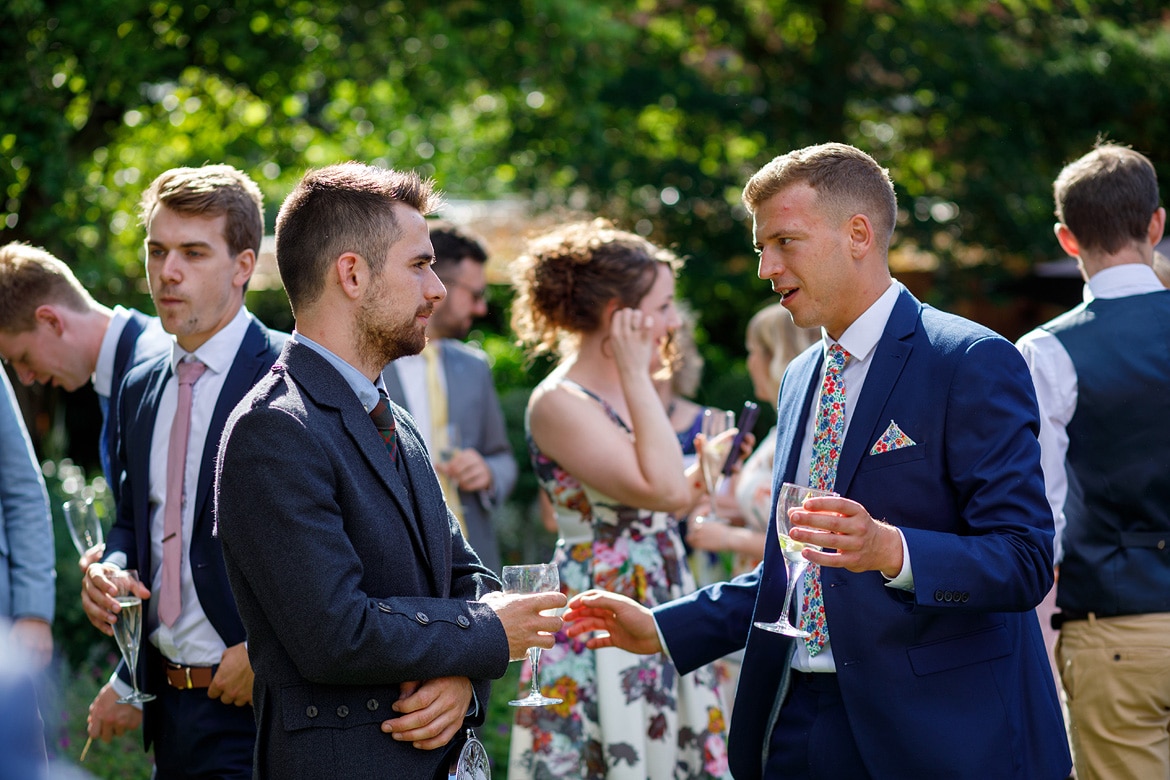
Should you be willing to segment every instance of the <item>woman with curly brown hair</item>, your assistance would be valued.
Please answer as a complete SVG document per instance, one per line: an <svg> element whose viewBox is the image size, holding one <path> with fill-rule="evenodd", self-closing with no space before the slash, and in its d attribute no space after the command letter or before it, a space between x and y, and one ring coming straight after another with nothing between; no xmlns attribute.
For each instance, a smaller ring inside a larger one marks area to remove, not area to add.
<svg viewBox="0 0 1170 780"><path fill-rule="evenodd" d="M561 226L533 240L517 265L517 295L512 314L512 327L535 354L550 352L559 356L558 366L531 394L526 423L530 454L536 474L556 510L559 538L554 560L559 566L562 588L569 596L594 587L622 593L650 607L694 590L675 519L694 503L699 488L684 471L681 447L656 390L651 368L670 361L659 355L679 321L674 302L675 274L681 263L674 254L602 220ZM666 655L642 657L611 649L594 652L562 635L541 661L545 693L563 700L563 704L518 710L512 737L509 778L543 777L669 779L723 777L726 773L725 725L714 674L707 668L681 679Z"/></svg>

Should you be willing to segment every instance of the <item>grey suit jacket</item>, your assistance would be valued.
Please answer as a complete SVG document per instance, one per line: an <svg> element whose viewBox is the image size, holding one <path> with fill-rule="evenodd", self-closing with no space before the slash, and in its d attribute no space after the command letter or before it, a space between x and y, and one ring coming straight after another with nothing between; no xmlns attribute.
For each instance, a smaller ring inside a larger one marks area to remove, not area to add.
<svg viewBox="0 0 1170 780"><path fill-rule="evenodd" d="M219 532L232 588L248 635L258 730L255 778L424 778L434 776L445 751L422 751L380 732L380 722L397 716L391 709L403 683L453 675L471 678L479 703L489 701L489 681L505 674L509 655L506 633L492 609L474 599L501 586L463 540L455 520L445 506L426 450L408 415L398 406L399 466L392 465L380 435L348 384L328 362L310 348L292 341L269 373L235 409L226 427L219 452L216 495ZM464 725L483 722L481 713Z"/></svg>
<svg viewBox="0 0 1170 780"><path fill-rule="evenodd" d="M453 339L443 339L441 353L448 394L448 419L458 425L463 447L473 448L483 456L492 476L492 490L475 492L459 491L470 544L487 567L498 573L501 568L500 547L492 519L493 512L511 493L517 480L517 464L507 436L504 419L486 355L483 351ZM406 406L405 396L395 367L392 362L382 371L389 397L400 405Z"/></svg>
<svg viewBox="0 0 1170 780"><path fill-rule="evenodd" d="M9 618L32 617L52 622L55 604L54 537L47 494L35 453L14 394L4 369L0 366L0 616Z"/></svg>

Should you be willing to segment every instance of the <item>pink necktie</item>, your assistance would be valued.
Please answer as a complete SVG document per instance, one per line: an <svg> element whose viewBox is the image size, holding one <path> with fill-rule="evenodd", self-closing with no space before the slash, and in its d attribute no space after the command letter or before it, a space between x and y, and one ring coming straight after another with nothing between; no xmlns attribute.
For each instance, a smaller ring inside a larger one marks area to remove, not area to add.
<svg viewBox="0 0 1170 780"><path fill-rule="evenodd" d="M206 369L206 365L196 360L184 361L178 363L178 398L168 448L162 565L162 579L158 610L159 620L169 627L173 625L181 612L181 591L180 576L183 553L181 515L185 499L184 480L191 416L193 386Z"/></svg>

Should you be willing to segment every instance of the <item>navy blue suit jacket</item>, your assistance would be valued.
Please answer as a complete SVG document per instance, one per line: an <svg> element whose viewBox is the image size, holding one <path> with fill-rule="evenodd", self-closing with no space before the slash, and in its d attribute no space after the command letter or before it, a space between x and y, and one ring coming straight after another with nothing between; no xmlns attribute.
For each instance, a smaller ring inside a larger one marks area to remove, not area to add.
<svg viewBox="0 0 1170 780"><path fill-rule="evenodd" d="M189 558L194 583L201 605L214 628L229 648L245 640L245 631L231 593L219 541L213 534L214 525L212 489L219 438L231 411L276 360L288 334L270 331L256 320L251 321L218 398L204 447L195 495L194 522ZM145 579L149 577L151 562L149 494L150 449L161 392L172 374L170 353L165 353L131 370L123 385L118 412L122 426L118 452L121 469L121 493L116 520L107 540L106 557L119 550L127 556L126 568L137 568ZM146 663L138 663L139 687L147 688ZM144 719L147 744L151 741L150 717Z"/></svg>
<svg viewBox="0 0 1170 780"><path fill-rule="evenodd" d="M903 289L877 347L859 398L851 400L851 419L838 467L836 491L904 531L916 586L913 592L890 589L879 572L852 573L840 568L822 568L826 617L843 700L863 759L874 778L923 777L1044 779L1067 777L1071 764L1055 689L1034 609L1052 585L1053 520L1045 496L1036 437L1039 423L1033 388L1024 361L1009 342L967 320L923 306ZM763 563L753 572L658 608L655 614L675 664L684 673L746 645L730 732L729 757L737 780L759 779L788 677L794 640L752 628L753 620L774 621L780 612L787 578L771 520ZM819 378L823 350L818 344L798 357L788 369L781 390L773 488L794 478L803 434ZM870 451L893 420L917 445L875 454Z"/></svg>
<svg viewBox="0 0 1170 780"><path fill-rule="evenodd" d="M116 505L119 497L119 475L112 471L117 463L118 429L117 414L121 395L121 386L127 373L134 367L169 350L173 338L163 330L158 320L132 309L116 344L110 396L102 405L103 421L100 437L100 461L106 480Z"/></svg>

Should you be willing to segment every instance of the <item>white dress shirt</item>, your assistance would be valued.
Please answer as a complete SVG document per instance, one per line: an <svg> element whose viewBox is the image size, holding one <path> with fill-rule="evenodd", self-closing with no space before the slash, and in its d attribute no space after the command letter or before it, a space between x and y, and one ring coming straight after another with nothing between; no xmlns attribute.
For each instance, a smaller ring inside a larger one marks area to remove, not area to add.
<svg viewBox="0 0 1170 780"><path fill-rule="evenodd" d="M189 556L194 521L195 499L203 453L212 417L227 375L235 359L252 317L242 306L233 319L192 354L208 368L193 386L190 435L188 440L181 514L182 529L181 594L181 613L172 626L162 624L157 615L157 598L149 599L146 626L149 641L169 660L186 666L212 666L220 663L226 645L205 615L193 582ZM154 595L161 592L162 568L167 461L170 435L178 397L177 363L191 354L182 349L176 342L171 353L172 373L162 391L151 441L148 494L152 566L149 573L140 571L139 575ZM107 560L124 568L127 557L122 553L113 553ZM117 691L123 695L131 689L115 675L112 680Z"/></svg>
<svg viewBox="0 0 1170 780"><path fill-rule="evenodd" d="M1041 460L1047 496L1054 517L1056 533L1055 539L1054 562L1058 564L1063 557L1062 534L1066 523L1064 509L1068 488L1065 460L1068 448L1067 426L1075 413L1078 395L1076 370L1070 357L1058 338L1047 330L1035 329L1021 338L1016 344L1029 368L1035 386L1041 422L1040 434ZM1112 299L1158 292L1165 289L1151 267L1139 262L1105 268L1092 277L1086 286L1084 297L1087 303L1095 298Z"/></svg>
<svg viewBox="0 0 1170 780"><path fill-rule="evenodd" d="M169 627L157 620L157 599L151 599L149 623L150 639L165 657L177 663L194 666L208 666L220 663L225 644L207 618L199 600L192 577L189 556L194 521L195 497L211 420L227 375L236 357L251 319L245 308L241 307L232 321L197 349L192 355L208 367L193 387L190 436L188 440L181 513L183 557L180 572L182 608L178 619ZM174 498L166 495L167 455L178 394L177 373L172 373L162 392L151 443L149 494L152 569L150 573L150 587L153 593L161 592L165 502ZM177 372L177 362L191 355L175 343L171 354L172 371Z"/></svg>
<svg viewBox="0 0 1170 780"><path fill-rule="evenodd" d="M847 440L852 407L862 391L876 347L884 333L888 320L903 287L892 280L890 286L871 306L850 325L837 342L850 355L843 369L843 381L845 392L845 425L843 441ZM833 627L831 615L826 615L828 626L828 641L818 655L811 657L803 641L797 641L792 663L792 669L804 672L836 672L831 643ZM803 436L794 479L797 484L810 485L810 469L812 458L815 421L820 398L819 390L814 396ZM904 536L900 532L903 549L903 568L897 577L887 582L888 586L913 591L913 580L909 556ZM800 620L802 588L800 582L794 596L797 626ZM828 334L823 332L823 348L826 355L834 342ZM825 359L818 386L822 385L827 359Z"/></svg>

